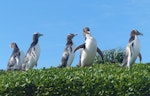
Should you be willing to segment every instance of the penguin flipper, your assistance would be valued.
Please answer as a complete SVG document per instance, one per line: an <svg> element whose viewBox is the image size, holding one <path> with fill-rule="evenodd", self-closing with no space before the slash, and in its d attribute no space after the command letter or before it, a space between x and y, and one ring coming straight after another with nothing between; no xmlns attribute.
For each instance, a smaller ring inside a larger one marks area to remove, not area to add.
<svg viewBox="0 0 150 96"><path fill-rule="evenodd" d="M85 49L85 42L84 44L80 45L77 47L76 48L74 51L74 54L78 49L83 48Z"/></svg>
<svg viewBox="0 0 150 96"><path fill-rule="evenodd" d="M139 55L138 55L141 63L142 60L142 56L140 52Z"/></svg>
<svg viewBox="0 0 150 96"><path fill-rule="evenodd" d="M104 60L104 56L101 50L97 47L97 51L100 56L101 56L102 60Z"/></svg>

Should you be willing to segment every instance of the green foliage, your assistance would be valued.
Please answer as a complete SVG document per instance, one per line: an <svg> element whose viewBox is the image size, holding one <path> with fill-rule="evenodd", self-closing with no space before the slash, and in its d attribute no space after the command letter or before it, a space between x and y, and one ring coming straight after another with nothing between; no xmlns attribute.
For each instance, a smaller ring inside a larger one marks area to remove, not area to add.
<svg viewBox="0 0 150 96"><path fill-rule="evenodd" d="M96 57L94 62L97 63L122 63L124 56L124 49L122 48L113 48L115 49L105 50L103 51L104 59L104 60L103 62L101 58L98 54Z"/></svg>
<svg viewBox="0 0 150 96"><path fill-rule="evenodd" d="M150 96L150 64L138 64L132 65L134 66L129 69L124 67L119 67L118 65L114 64L95 64L91 67L76 68L64 68L60 69L56 68L45 69L35 70L30 70L26 72L19 71L13 72L8 72L0 71L0 96Z"/></svg>

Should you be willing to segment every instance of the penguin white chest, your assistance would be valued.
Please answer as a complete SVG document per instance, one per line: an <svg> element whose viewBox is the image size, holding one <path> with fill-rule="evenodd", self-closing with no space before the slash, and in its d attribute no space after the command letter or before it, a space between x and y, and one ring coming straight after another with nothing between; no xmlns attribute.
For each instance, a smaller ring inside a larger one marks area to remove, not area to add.
<svg viewBox="0 0 150 96"><path fill-rule="evenodd" d="M29 60L28 63L26 67L26 70L30 69L31 68L32 68L37 65L37 62L39 58L40 54L40 48L39 44L37 44L31 49L31 53L26 56L30 59Z"/></svg>
<svg viewBox="0 0 150 96"><path fill-rule="evenodd" d="M81 66L91 66L94 60L97 50L97 45L96 40L92 37L88 38L87 38L85 42L85 49L82 49L81 58Z"/></svg>
<svg viewBox="0 0 150 96"><path fill-rule="evenodd" d="M71 47L71 50L70 50L68 59L67 64L68 67L71 66L72 63L74 59L74 53L75 47L74 43Z"/></svg>
<svg viewBox="0 0 150 96"><path fill-rule="evenodd" d="M32 50L31 54L35 61L37 61L40 55L40 47L38 43Z"/></svg>
<svg viewBox="0 0 150 96"><path fill-rule="evenodd" d="M136 60L140 52L140 42L137 36L135 36L135 40L130 43L127 47L127 49L129 53L128 60L128 64L127 65L128 67L132 65Z"/></svg>

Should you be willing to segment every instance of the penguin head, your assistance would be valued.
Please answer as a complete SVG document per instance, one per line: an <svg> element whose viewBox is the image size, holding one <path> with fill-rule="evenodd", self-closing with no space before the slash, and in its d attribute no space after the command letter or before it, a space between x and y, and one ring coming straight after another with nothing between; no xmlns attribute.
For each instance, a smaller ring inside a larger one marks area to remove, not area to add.
<svg viewBox="0 0 150 96"><path fill-rule="evenodd" d="M89 27L85 27L84 29L83 27L83 33L85 37L87 35L85 34L90 34L90 30Z"/></svg>
<svg viewBox="0 0 150 96"><path fill-rule="evenodd" d="M13 42L13 43L10 44L10 48L14 48L12 49L17 48L18 48L17 44Z"/></svg>
<svg viewBox="0 0 150 96"><path fill-rule="evenodd" d="M68 34L67 36L67 40L70 40L78 34Z"/></svg>
<svg viewBox="0 0 150 96"><path fill-rule="evenodd" d="M42 36L44 35L38 32L35 32L33 35L33 40L37 40L40 36Z"/></svg>
<svg viewBox="0 0 150 96"><path fill-rule="evenodd" d="M130 36L140 35L144 35L141 33L137 30L132 30Z"/></svg>

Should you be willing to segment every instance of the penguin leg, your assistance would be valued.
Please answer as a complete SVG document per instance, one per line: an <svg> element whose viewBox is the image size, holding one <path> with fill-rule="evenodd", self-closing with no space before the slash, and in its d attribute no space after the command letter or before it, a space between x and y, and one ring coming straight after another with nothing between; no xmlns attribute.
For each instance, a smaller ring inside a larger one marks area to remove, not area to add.
<svg viewBox="0 0 150 96"><path fill-rule="evenodd" d="M140 52L139 55L138 55L141 63L142 60L142 56Z"/></svg>
<svg viewBox="0 0 150 96"><path fill-rule="evenodd" d="M101 57L104 62L104 56L101 50L97 47L97 51L98 53Z"/></svg>

